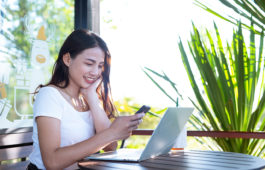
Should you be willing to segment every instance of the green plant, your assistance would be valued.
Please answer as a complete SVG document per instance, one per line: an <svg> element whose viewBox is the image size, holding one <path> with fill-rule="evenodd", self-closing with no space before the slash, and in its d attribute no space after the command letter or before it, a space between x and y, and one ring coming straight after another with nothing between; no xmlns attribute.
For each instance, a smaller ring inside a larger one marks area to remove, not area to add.
<svg viewBox="0 0 265 170"><path fill-rule="evenodd" d="M265 18L264 14L265 10L265 1L263 0L228 0L219 0L220 3L225 7L229 9L232 9L235 13L240 15L248 20L252 20L254 24L261 28L261 29L264 28L265 24ZM238 19L234 17L230 14L225 14L225 12L219 13L215 10L204 3L201 2L204 0L194 0L196 5L207 11L212 14L222 19L234 24L237 24ZM250 28L249 25L250 24L242 23L245 27ZM223 9L222 7L222 11L224 11Z"/></svg>
<svg viewBox="0 0 265 170"><path fill-rule="evenodd" d="M250 47L248 52L242 32L242 28L241 23L238 23L238 30L233 32L233 39L231 45L226 42L226 51L217 27L214 23L217 38L216 43L210 33L206 30L208 41L203 40L197 28L193 24L193 33L191 33L191 40L188 44L190 51L201 77L201 81L196 80L194 76L195 75L191 68L189 59L181 40L179 42L179 49L181 53L182 59L197 101L197 103L190 99L196 108L200 111L199 115L194 114L191 118L191 122L195 128L208 131L212 130L219 131L265 131L265 125L264 113L265 104L264 59L262 58L263 48L263 39L264 37L263 30L259 36L260 40L258 50L256 46L253 22L250 28ZM265 144L263 140L253 139L240 139L212 138L222 150L249 154L257 156L264 156ZM160 74L155 75L162 77L173 86L175 83L168 79L164 72L164 76ZM150 71L153 73L158 73L145 67L145 73L152 77L146 71ZM204 87L200 89L199 83ZM153 79L158 86L160 84ZM166 91L160 86L162 91Z"/></svg>
<svg viewBox="0 0 265 170"><path fill-rule="evenodd" d="M163 74L159 74L159 73L149 68L145 67L143 70L143 71L148 77L162 92L174 103L175 103L176 107L180 106L179 105L179 97L182 101L183 99L183 97L178 90L176 86L176 82L175 84L163 71ZM147 71L151 72L151 73L165 81L169 83L170 86L176 94L173 96L168 93L165 89L165 88L162 87Z"/></svg>

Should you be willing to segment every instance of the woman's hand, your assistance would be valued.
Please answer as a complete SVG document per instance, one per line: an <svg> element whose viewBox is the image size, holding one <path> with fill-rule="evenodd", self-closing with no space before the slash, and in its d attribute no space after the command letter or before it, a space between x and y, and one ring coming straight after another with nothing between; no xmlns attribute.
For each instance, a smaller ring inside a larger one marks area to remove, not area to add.
<svg viewBox="0 0 265 170"><path fill-rule="evenodd" d="M98 95L96 91L96 90L101 82L102 81L102 77L99 77L98 79L87 88L81 88L80 91L82 95L83 95L88 103L89 105L89 103L93 103L96 100L98 100Z"/></svg>
<svg viewBox="0 0 265 170"><path fill-rule="evenodd" d="M132 131L133 130L137 129L139 124L142 122L142 117L146 114L142 113L141 113L130 116L123 116L117 117L113 123L111 125L109 129L109 130L113 131L111 133L113 136L115 140L122 140L127 138L131 135Z"/></svg>

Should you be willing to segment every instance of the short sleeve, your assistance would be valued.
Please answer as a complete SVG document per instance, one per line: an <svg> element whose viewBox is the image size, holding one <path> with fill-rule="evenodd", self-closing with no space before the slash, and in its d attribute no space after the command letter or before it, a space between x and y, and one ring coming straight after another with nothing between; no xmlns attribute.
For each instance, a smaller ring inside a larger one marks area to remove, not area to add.
<svg viewBox="0 0 265 170"><path fill-rule="evenodd" d="M39 91L34 102L33 109L34 119L39 116L44 116L56 118L60 120L61 120L63 111L63 104L59 102L61 101L60 97L62 97L57 89L56 89L52 87L44 87L39 90Z"/></svg>

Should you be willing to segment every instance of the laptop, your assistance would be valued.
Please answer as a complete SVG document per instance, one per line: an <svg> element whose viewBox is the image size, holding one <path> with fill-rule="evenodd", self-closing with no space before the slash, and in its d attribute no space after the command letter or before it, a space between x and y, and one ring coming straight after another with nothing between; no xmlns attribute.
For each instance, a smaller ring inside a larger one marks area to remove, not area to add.
<svg viewBox="0 0 265 170"><path fill-rule="evenodd" d="M153 133L146 146L143 150L141 149L129 149L123 148L116 151L107 152L103 153L93 154L85 158L85 160L94 160L115 161L119 161L138 162L158 156L163 154L167 154L171 149L175 143L178 136L184 127L194 109L192 108L184 108L169 107L166 111Z"/></svg>

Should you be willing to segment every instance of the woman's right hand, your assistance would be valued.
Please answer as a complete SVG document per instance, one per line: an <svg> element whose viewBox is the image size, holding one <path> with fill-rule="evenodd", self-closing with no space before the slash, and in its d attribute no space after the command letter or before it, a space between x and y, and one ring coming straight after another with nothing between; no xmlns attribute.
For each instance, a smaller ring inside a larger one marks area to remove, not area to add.
<svg viewBox="0 0 265 170"><path fill-rule="evenodd" d="M132 131L133 130L137 129L139 124L142 122L142 117L146 114L142 113L138 113L140 114L137 114L129 116L120 116L115 119L111 125L109 129L110 130L112 131L112 134L114 138L114 140L122 140L127 138L131 135Z"/></svg>

